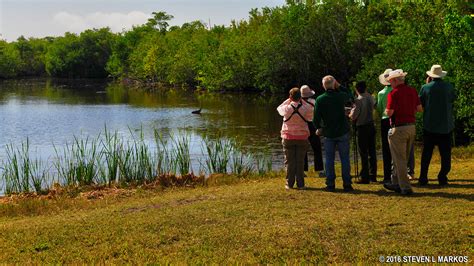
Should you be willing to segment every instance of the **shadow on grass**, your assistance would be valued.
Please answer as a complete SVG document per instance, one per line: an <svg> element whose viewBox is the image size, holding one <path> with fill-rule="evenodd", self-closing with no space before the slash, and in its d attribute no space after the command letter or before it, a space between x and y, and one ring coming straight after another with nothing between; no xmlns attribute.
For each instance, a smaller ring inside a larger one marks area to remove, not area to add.
<svg viewBox="0 0 474 266"><path fill-rule="evenodd" d="M432 197L436 198L457 199L461 199L470 201L474 201L474 195L470 194L453 193L443 192L427 192L416 190L412 195L408 196L401 195L401 194L385 190L386 189L381 189L378 191L365 191L357 190L361 192L360 194L374 194L380 196L395 196L409 198L413 198Z"/></svg>
<svg viewBox="0 0 474 266"><path fill-rule="evenodd" d="M474 179L456 179L452 180L449 181L453 182L461 182L474 183ZM436 179L435 182L437 181Z"/></svg>
<svg viewBox="0 0 474 266"><path fill-rule="evenodd" d="M431 189L431 186L436 189L432 192L428 192L417 190L411 195L407 196L401 195L401 194L386 190L382 186L378 191L370 190L364 190L359 187L355 188L355 190L350 192L344 192L342 188L336 188L336 192L327 192L324 187L320 188L308 187L305 189L308 191L321 191L327 193L337 193L354 194L358 195L361 194L375 195L383 197L396 197L413 198L432 197L436 198L457 199L461 199L470 201L474 201L474 194L464 194L458 193L440 192L435 190L439 189L453 187L456 185L463 186L460 184L449 184L451 185L442 187L435 185L428 185L421 188ZM467 188L470 188L470 184L469 186ZM463 188L466 188L464 185Z"/></svg>
<svg viewBox="0 0 474 266"><path fill-rule="evenodd" d="M434 189L434 190L450 188L459 188L470 189L474 189L474 184L466 184L450 183L446 186L441 186L437 184L437 182L432 184L430 183L427 185L421 186L417 184L412 184L413 187L421 188Z"/></svg>

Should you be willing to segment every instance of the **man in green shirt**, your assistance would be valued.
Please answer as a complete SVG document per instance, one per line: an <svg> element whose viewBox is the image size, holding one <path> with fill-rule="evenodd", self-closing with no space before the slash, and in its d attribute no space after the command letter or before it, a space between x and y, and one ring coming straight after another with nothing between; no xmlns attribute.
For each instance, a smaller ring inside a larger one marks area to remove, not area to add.
<svg viewBox="0 0 474 266"><path fill-rule="evenodd" d="M331 76L325 76L322 81L325 93L319 96L316 100L313 120L317 130L315 134L325 136L324 143L325 152L326 186L326 190L331 192L335 191L335 169L334 162L336 145L341 159L343 184L344 191L353 191L350 173L349 142L349 126L345 111L345 104L351 97L350 93L344 88Z"/></svg>
<svg viewBox="0 0 474 266"><path fill-rule="evenodd" d="M393 90L389 83L386 79L388 75L393 69L386 69L379 77L379 82L386 86L378 93L377 102L377 110L381 119L381 130L382 150L383 162L384 178L383 183L391 183L392 167L392 161L388 139L388 132L390 128L390 117L385 113L385 109L387 104L387 95Z"/></svg>
<svg viewBox="0 0 474 266"><path fill-rule="evenodd" d="M424 185L428 184L428 170L432 155L434 146L438 146L441 158L441 168L438 174L438 181L440 185L448 185L448 180L447 175L451 168L451 137L454 126L453 104L456 97L453 86L449 83L441 80L448 73L442 70L441 65L433 65L430 71L426 72L428 76L427 80L427 84L423 85L419 94L422 105L424 109L423 118L423 146L419 184Z"/></svg>

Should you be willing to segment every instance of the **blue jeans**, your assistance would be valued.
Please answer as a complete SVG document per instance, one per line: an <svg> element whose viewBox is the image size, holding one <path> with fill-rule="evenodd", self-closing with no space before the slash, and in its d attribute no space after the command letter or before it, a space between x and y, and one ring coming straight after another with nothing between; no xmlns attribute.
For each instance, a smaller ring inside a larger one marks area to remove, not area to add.
<svg viewBox="0 0 474 266"><path fill-rule="evenodd" d="M342 166L342 177L344 185L348 185L352 184L350 173L349 138L350 140L349 133L347 133L341 137L333 138L325 138L324 143L326 162L325 161L326 175L327 176L326 183L327 186L335 186L335 167L334 165L336 145L338 150Z"/></svg>

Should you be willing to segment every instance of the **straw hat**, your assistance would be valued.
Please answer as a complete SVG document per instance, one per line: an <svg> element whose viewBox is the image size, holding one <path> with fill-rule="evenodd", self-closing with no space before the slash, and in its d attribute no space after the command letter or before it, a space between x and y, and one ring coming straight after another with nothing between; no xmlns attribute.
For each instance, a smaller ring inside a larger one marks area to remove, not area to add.
<svg viewBox="0 0 474 266"><path fill-rule="evenodd" d="M433 78L444 78L442 77L446 76L447 72L442 70L442 69L441 65L433 65L431 68L431 70L426 72L428 76L432 77Z"/></svg>
<svg viewBox="0 0 474 266"><path fill-rule="evenodd" d="M308 85L304 85L300 88L301 96L301 97L306 98L313 96L316 93L313 90L312 91Z"/></svg>
<svg viewBox="0 0 474 266"><path fill-rule="evenodd" d="M383 85L390 85L390 83L386 80L388 79L386 79L391 71L394 71L391 69L386 69L383 74L379 75L379 82Z"/></svg>
<svg viewBox="0 0 474 266"><path fill-rule="evenodd" d="M394 70L389 73L387 78L385 79L388 81L389 81L394 78L401 77L405 77L407 74L407 72L403 72L403 70L401 69L397 69L395 70Z"/></svg>

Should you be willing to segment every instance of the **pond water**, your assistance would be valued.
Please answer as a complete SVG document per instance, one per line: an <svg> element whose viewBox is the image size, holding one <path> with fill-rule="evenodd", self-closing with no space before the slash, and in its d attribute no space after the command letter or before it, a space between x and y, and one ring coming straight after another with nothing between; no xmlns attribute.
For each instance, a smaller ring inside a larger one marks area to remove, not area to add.
<svg viewBox="0 0 474 266"><path fill-rule="evenodd" d="M18 148L28 139L32 156L51 161L55 155L55 150L78 138L95 137L104 132L105 125L109 131L116 131L122 136L130 136L130 132L142 132L146 141L152 141L154 129L166 135L187 134L190 138L190 150L193 168L196 172L200 167L198 159L203 153L202 141L204 137L215 138L226 138L239 143L243 151L253 153L266 153L272 156L273 168L281 168L283 159L279 131L281 127L281 117L276 113L276 108L286 96L282 95L265 96L258 94L203 94L181 89L171 89L164 92L150 92L143 89L133 89L114 83L90 80L48 80L29 79L25 80L0 81L0 116L2 123L0 127L0 160L4 161L6 156L5 145L11 144ZM200 115L190 113L198 108L203 108Z"/></svg>

